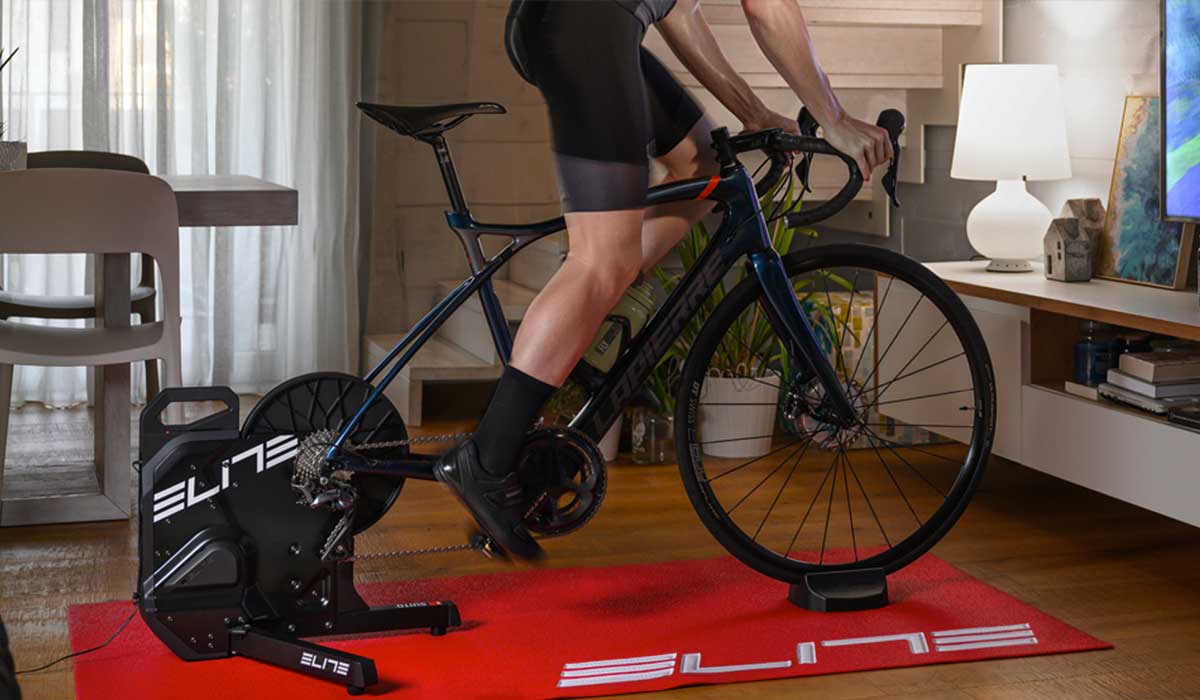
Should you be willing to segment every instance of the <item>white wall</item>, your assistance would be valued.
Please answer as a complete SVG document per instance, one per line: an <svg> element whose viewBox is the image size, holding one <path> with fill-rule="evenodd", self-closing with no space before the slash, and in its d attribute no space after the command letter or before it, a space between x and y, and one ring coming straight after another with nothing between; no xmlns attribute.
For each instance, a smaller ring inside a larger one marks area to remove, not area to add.
<svg viewBox="0 0 1200 700"><path fill-rule="evenodd" d="M1107 202L1125 95L1159 95L1159 0L1005 0L1005 61L1009 63L1058 63L1062 76L1074 177L1068 181L1030 184L1030 190L1057 213L1068 197L1097 197Z"/></svg>

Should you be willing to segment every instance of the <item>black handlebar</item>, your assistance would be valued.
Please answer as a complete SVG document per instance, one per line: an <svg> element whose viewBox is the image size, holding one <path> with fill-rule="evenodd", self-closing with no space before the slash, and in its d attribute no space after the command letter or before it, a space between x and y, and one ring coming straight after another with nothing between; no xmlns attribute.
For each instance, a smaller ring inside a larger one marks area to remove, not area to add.
<svg viewBox="0 0 1200 700"><path fill-rule="evenodd" d="M810 191L809 178L813 155L829 155L840 158L848 169L848 181L835 196L817 206L787 215L786 220L790 227L803 227L825 220L844 209L860 191L864 180L856 161L816 135L819 125L808 109L803 108L798 119L801 135L797 136L774 129L735 136L716 144L721 162L732 162L738 153L754 150L763 150L771 160L771 166L767 173L755 186L760 197L773 189L782 178L788 166L788 153L793 152L804 153L795 169L805 191ZM905 116L897 110L889 109L880 114L876 124L887 131L893 147L893 157L882 183L894 207L899 205L896 189L901 153L899 139L905 127Z"/></svg>

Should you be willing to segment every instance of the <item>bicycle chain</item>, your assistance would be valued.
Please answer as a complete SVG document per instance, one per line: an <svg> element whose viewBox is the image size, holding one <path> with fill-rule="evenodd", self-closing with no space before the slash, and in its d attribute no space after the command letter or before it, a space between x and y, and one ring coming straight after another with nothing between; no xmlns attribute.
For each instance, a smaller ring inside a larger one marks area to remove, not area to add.
<svg viewBox="0 0 1200 700"><path fill-rule="evenodd" d="M490 544L486 538L459 545L448 545L436 547L384 551L346 557L340 561L359 562L458 552L462 551L487 550ZM473 433L454 433L452 434L424 436L401 440L385 441L370 443L349 443L349 449L353 451L385 449L440 442L457 442L469 438Z"/></svg>

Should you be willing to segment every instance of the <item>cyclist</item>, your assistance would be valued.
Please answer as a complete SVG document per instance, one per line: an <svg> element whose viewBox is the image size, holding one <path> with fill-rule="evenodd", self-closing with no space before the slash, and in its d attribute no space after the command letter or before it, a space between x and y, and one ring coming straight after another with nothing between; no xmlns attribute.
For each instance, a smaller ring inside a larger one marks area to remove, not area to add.
<svg viewBox="0 0 1200 700"><path fill-rule="evenodd" d="M641 42L653 22L680 61L749 130L779 128L798 134L796 121L768 109L725 59L696 0L513 0L507 19L505 40L511 62L524 79L539 89L548 106L558 178L569 239L569 252L564 263L527 310L514 343L512 357L473 436L442 457L434 474L451 488L489 536L504 550L523 559L538 559L543 551L522 524L522 493L514 468L526 432L540 408L576 365L605 318L631 284L669 252L712 206L703 201L645 208L651 156L665 167L667 181L717 173L709 137L712 127L695 101ZM891 144L884 130L849 116L840 105L817 61L798 0L741 0L754 39L777 70L822 125L828 142L857 160L864 175L891 159Z"/></svg>

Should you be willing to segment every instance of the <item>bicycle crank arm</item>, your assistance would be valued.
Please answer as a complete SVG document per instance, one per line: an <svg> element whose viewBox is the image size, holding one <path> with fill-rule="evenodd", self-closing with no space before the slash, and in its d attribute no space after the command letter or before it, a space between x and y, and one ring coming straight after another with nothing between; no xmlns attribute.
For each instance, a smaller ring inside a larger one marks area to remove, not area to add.
<svg viewBox="0 0 1200 700"><path fill-rule="evenodd" d="M333 470L343 470L357 473L434 481L434 467L438 458L436 455L412 454L402 459L372 459L359 454L346 453L337 455L328 461Z"/></svg>

